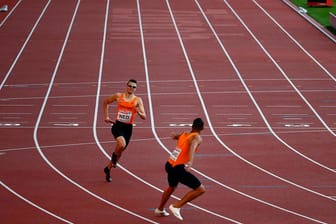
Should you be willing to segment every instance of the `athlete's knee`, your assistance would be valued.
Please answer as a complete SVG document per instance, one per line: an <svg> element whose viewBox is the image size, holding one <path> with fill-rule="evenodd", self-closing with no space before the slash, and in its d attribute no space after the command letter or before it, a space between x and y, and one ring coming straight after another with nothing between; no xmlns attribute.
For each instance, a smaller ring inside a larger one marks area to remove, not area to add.
<svg viewBox="0 0 336 224"><path fill-rule="evenodd" d="M202 184L196 189L195 189L200 195L205 193L206 190L205 189L204 185Z"/></svg>
<svg viewBox="0 0 336 224"><path fill-rule="evenodd" d="M176 187L172 187L170 186L163 192L166 194L170 196L174 191L175 191Z"/></svg>
<svg viewBox="0 0 336 224"><path fill-rule="evenodd" d="M117 153L121 153L126 147L126 143L124 139L125 138L117 138L116 147L117 150L115 150L119 152Z"/></svg>

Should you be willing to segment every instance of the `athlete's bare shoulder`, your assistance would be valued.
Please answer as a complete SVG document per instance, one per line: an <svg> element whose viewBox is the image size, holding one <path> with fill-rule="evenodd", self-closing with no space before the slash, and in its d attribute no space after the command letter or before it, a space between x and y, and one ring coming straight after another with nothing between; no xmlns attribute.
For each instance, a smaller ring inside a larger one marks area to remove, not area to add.
<svg viewBox="0 0 336 224"><path fill-rule="evenodd" d="M199 145L202 141L202 138L200 134L198 132L195 136L194 134L193 141L194 141L198 143Z"/></svg>
<svg viewBox="0 0 336 224"><path fill-rule="evenodd" d="M121 97L122 93L118 92L114 93L110 98L114 101L117 100Z"/></svg>

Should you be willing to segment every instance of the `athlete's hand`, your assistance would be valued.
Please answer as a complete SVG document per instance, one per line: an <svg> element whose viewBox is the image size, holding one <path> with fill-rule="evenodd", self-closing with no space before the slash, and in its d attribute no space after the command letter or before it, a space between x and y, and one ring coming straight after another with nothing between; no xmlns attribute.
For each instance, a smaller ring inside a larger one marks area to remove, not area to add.
<svg viewBox="0 0 336 224"><path fill-rule="evenodd" d="M187 172L190 172L191 170L191 165L187 164L185 164L184 167Z"/></svg>
<svg viewBox="0 0 336 224"><path fill-rule="evenodd" d="M140 109L138 105L136 108L136 112L140 117L142 119L146 119L146 115L145 112Z"/></svg>
<svg viewBox="0 0 336 224"><path fill-rule="evenodd" d="M175 140L179 140L178 139L180 135L181 134L177 134L176 132L171 132L171 138Z"/></svg>
<svg viewBox="0 0 336 224"><path fill-rule="evenodd" d="M109 117L106 117L105 120L106 123L110 124L114 124L114 120L113 122Z"/></svg>

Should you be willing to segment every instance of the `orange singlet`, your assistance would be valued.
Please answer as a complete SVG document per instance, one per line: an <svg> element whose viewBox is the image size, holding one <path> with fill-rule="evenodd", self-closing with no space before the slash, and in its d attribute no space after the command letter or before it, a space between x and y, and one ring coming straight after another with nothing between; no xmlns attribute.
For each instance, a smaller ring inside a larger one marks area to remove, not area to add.
<svg viewBox="0 0 336 224"><path fill-rule="evenodd" d="M168 160L168 161L173 167L177 165L184 164L186 164L190 159L190 141L188 141L196 135L198 135L199 134L195 132L193 133L187 133L183 132L179 137L177 145L175 149L171 154ZM198 146L196 150L197 152L198 148Z"/></svg>
<svg viewBox="0 0 336 224"><path fill-rule="evenodd" d="M121 94L117 102L117 115L116 120L127 124L133 124L134 122L135 115L137 111L136 110L136 103L137 99L136 95L131 101L126 101L124 97L124 94Z"/></svg>

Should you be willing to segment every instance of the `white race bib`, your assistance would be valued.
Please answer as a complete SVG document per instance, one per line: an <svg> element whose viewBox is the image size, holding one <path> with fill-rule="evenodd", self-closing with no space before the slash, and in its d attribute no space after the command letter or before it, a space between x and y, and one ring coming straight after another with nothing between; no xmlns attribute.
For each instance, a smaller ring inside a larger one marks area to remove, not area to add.
<svg viewBox="0 0 336 224"><path fill-rule="evenodd" d="M119 121L122 122L126 123L130 123L131 121L132 112L128 111L119 111L117 116Z"/></svg>
<svg viewBox="0 0 336 224"><path fill-rule="evenodd" d="M171 151L170 158L171 160L176 161L182 150L180 148L176 148L172 153Z"/></svg>

